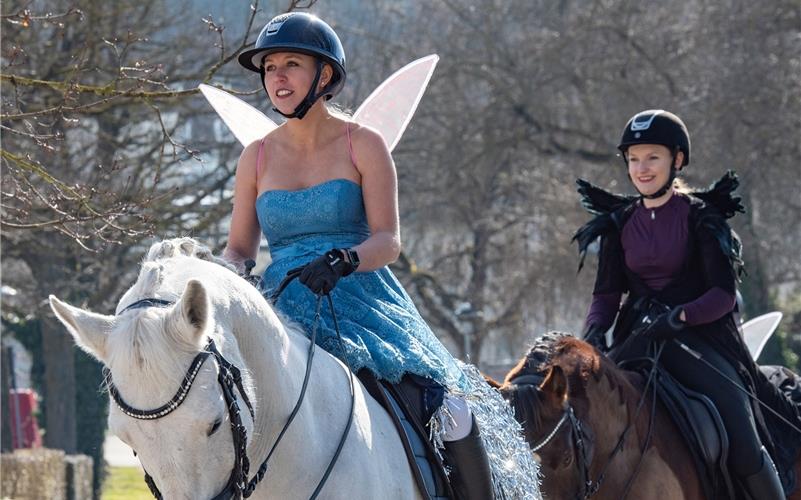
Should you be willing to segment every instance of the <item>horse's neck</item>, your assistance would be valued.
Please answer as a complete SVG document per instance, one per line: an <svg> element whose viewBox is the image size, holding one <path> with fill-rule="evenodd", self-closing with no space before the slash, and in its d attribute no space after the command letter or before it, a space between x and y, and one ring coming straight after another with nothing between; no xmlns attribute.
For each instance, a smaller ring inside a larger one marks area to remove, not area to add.
<svg viewBox="0 0 801 500"><path fill-rule="evenodd" d="M598 379L591 377L586 386L587 408L586 414L580 417L587 420L594 433L596 446L595 454L596 462L601 462L606 459L617 445L619 439L629 426L634 426L628 432L624 441L621 456L615 459L617 464L630 460L634 460L639 458L641 447L638 422L647 418L650 408L646 401L637 415L637 406L641 392L624 377L619 374L602 373Z"/></svg>
<svg viewBox="0 0 801 500"><path fill-rule="evenodd" d="M285 422L281 420L290 412L296 401L302 386L307 348L309 344L306 338L292 333L282 324L274 312L265 303L251 304L233 302L231 310L224 313L232 324L230 330L234 335L243 361L251 377L255 394L256 418L253 438L248 440L248 453L252 460L263 461L271 444ZM270 418L278 415L282 418Z"/></svg>

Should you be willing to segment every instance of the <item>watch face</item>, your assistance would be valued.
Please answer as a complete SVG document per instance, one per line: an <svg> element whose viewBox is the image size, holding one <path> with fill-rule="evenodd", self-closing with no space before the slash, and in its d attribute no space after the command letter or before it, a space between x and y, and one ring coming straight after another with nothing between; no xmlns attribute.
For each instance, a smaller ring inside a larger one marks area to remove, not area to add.
<svg viewBox="0 0 801 500"><path fill-rule="evenodd" d="M355 250L349 249L348 250L348 256L351 263L354 267L354 268L359 266L360 262L360 260L358 254Z"/></svg>

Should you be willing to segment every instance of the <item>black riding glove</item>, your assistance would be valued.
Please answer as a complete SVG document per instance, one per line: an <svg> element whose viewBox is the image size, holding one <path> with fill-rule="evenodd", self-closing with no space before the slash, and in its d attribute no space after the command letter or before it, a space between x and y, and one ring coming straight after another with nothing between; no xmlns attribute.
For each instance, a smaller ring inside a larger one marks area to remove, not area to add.
<svg viewBox="0 0 801 500"><path fill-rule="evenodd" d="M582 339L600 351L606 351L607 349L605 334L607 330L593 324L588 324L585 328L582 334Z"/></svg>
<svg viewBox="0 0 801 500"><path fill-rule="evenodd" d="M644 336L657 341L666 340L671 338L684 329L685 323L680 320L679 317L682 310L680 306L675 308L658 316L643 332Z"/></svg>
<svg viewBox="0 0 801 500"><path fill-rule="evenodd" d="M344 251L340 249L331 249L323 255L314 259L303 267L299 276L299 281L305 285L313 292L319 295L324 295L331 292L340 278L347 276L355 271L355 266L346 260Z"/></svg>

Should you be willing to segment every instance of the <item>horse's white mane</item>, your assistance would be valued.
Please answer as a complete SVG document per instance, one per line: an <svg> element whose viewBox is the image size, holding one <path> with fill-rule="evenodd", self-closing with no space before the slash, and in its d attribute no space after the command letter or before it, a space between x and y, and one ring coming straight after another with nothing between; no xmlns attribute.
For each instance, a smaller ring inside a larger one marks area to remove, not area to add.
<svg viewBox="0 0 801 500"><path fill-rule="evenodd" d="M223 259L213 255L211 249L190 237L179 237L153 244L144 258L144 262L149 262L179 256L188 256L216 263L232 271L236 272L235 266Z"/></svg>
<svg viewBox="0 0 801 500"><path fill-rule="evenodd" d="M152 245L145 257L143 262L157 261L177 256L188 256L212 262L224 267L229 270L236 273L237 269L235 265L224 259L214 256L212 252L209 248L190 237L179 237ZM288 316L274 308L274 313L279 317L280 321L288 332L300 335L306 335L302 326ZM137 283L142 282L144 287L147 282L141 273Z"/></svg>

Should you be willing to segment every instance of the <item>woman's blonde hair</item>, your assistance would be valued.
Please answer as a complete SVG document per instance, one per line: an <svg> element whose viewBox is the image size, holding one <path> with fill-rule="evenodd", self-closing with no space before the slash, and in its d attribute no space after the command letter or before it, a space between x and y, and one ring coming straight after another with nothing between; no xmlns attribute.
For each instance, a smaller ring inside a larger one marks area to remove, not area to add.
<svg viewBox="0 0 801 500"><path fill-rule="evenodd" d="M678 177L673 180L673 189L677 192L684 194L690 193L691 188L684 179Z"/></svg>

